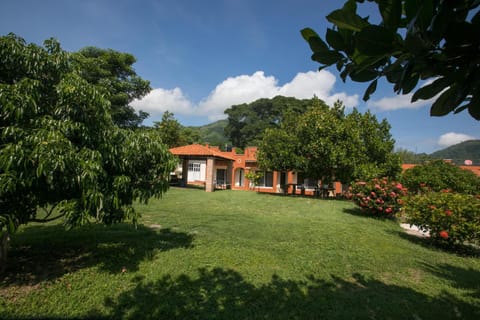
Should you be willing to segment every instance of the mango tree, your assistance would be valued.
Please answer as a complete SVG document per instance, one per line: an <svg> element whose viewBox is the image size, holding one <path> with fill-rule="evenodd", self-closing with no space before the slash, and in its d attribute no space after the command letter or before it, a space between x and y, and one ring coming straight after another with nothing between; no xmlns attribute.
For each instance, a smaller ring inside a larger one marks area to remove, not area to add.
<svg viewBox="0 0 480 320"><path fill-rule="evenodd" d="M169 174L174 168L176 162L155 131L134 131L120 128L113 123L110 113L110 102L99 88L83 79L73 67L68 53L62 50L59 43L52 39L45 41L43 47L28 43L16 36L11 34L0 38L0 224L1 244L0 259L1 267L5 268L7 239L20 225L32 222L45 222L63 218L65 226L69 228L93 221L109 224L125 220L136 222L138 217L132 205L135 200L145 201L154 196L160 196L167 190Z"/></svg>

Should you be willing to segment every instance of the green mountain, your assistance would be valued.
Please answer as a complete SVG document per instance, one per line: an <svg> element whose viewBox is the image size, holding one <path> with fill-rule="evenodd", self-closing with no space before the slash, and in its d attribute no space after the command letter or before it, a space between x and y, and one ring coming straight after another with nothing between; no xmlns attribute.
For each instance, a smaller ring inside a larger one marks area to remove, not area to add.
<svg viewBox="0 0 480 320"><path fill-rule="evenodd" d="M229 120L223 119L225 120L220 120L206 125L200 126L192 126L186 127L199 136L199 141L202 143L207 143L211 145L216 146L224 147L227 145L231 145L229 138L225 135L224 130Z"/></svg>
<svg viewBox="0 0 480 320"><path fill-rule="evenodd" d="M474 165L480 165L480 140L469 140L446 148L435 152L429 155L433 158L438 159L450 159L457 165L463 165L465 160L471 160Z"/></svg>

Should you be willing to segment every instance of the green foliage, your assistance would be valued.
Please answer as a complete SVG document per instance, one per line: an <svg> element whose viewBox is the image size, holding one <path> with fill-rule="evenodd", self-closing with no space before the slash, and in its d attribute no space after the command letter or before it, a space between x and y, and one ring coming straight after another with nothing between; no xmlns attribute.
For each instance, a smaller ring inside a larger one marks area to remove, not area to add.
<svg viewBox="0 0 480 320"><path fill-rule="evenodd" d="M266 130L259 148L258 156L260 165L265 168L282 171L294 169L303 172L310 177L322 180L328 183L335 180L347 183L356 179L369 179L375 177L389 176L394 177L401 171L399 159L393 152L394 141L389 133L390 127L386 120L378 122L375 116L369 112L361 114L356 110L347 115L344 114L344 108L341 102L337 102L333 108L325 108L321 105L311 106L309 110L301 115L293 116L283 123L279 128Z"/></svg>
<svg viewBox="0 0 480 320"><path fill-rule="evenodd" d="M102 49L94 47L86 47L75 53L71 54L71 59L72 63L82 78L84 78L87 82L96 86L98 90L105 94L110 102L110 113L115 124L121 127L137 127L148 117L148 113L141 111L137 114L133 108L129 104L135 99L139 99L149 93L151 89L149 81L145 80L138 76L132 66L136 61L134 56L127 53L123 53L110 49Z"/></svg>
<svg viewBox="0 0 480 320"><path fill-rule="evenodd" d="M191 143L207 143L210 145L222 147L232 144L228 138L225 133L225 128L228 124L228 120L224 119L225 120L219 120L209 124L200 126L190 126L185 128L186 130L190 130L191 134L197 139Z"/></svg>
<svg viewBox="0 0 480 320"><path fill-rule="evenodd" d="M303 167L302 166L304 159L300 153L300 148L298 139L294 132L277 128L267 128L263 134L263 138L258 147L257 158L258 163L261 168L280 171L288 171Z"/></svg>
<svg viewBox="0 0 480 320"><path fill-rule="evenodd" d="M469 194L476 194L480 193L480 178L478 177L471 171L462 169L450 163L440 160L435 160L426 163L423 165L419 165L405 171L402 176L402 181L409 190L414 193L422 192L426 189L439 192L438 191L448 189L454 192Z"/></svg>
<svg viewBox="0 0 480 320"><path fill-rule="evenodd" d="M429 231L431 240L437 244L452 246L462 245L466 243L475 244L480 244L480 199L474 196L456 193L438 192L430 192L425 194L409 197L405 203L405 214L407 223L418 226L422 230Z"/></svg>
<svg viewBox="0 0 480 320"><path fill-rule="evenodd" d="M356 154L357 158L354 163L353 179L362 179L367 180L377 177L397 177L401 170L401 162L399 157L394 151L395 142L390 132L391 127L387 120L378 121L375 115L368 111L362 114L355 109L351 113L346 116L346 120L347 130L354 132L354 145L351 146L352 150L357 150Z"/></svg>
<svg viewBox="0 0 480 320"><path fill-rule="evenodd" d="M422 164L428 161L434 160L433 159L433 157L424 153L417 154L411 151L403 149L400 149L395 152L398 156L399 157L402 164Z"/></svg>
<svg viewBox="0 0 480 320"><path fill-rule="evenodd" d="M45 222L64 217L66 226L71 227L83 224L93 219L109 224L127 219L135 222L139 215L134 212L132 205L135 200L147 201L151 196L159 196L167 190L170 171L174 170L175 160L156 133L119 129L111 120L109 102L97 88L81 77L69 63L69 57L55 40L47 40L43 48L33 44L27 45L23 39L11 34L0 38L0 58L1 63L0 82L0 203L0 230L15 230L19 225L34 221ZM52 208L46 216L37 216L37 208Z"/></svg>
<svg viewBox="0 0 480 320"><path fill-rule="evenodd" d="M375 91L378 79L385 78L392 84L396 93L407 94L416 88L419 81L430 79L434 81L416 90L412 97L412 102L421 99L426 100L439 95L429 111L432 116L442 116L452 112L457 113L467 109L473 118L480 120L480 65L477 60L480 55L480 13L478 9L480 2L476 0L444 1L427 0L423 1L407 0L375 1L382 19L377 25L369 23L369 17L362 17L357 14L357 1L363 4L364 0L347 0L343 7L332 12L325 18L335 26L326 32L325 41L312 29L306 28L301 31L303 38L308 42L313 53L312 60L321 63L320 69L335 65L344 81L347 77L356 82L371 82L362 98L367 101Z"/></svg>
<svg viewBox="0 0 480 320"><path fill-rule="evenodd" d="M356 182L349 191L349 195L356 204L361 207L362 211L368 215L392 218L402 209L403 199L407 193L407 189L401 184L396 181L385 178L380 179L373 179L366 182L362 181Z"/></svg>
<svg viewBox="0 0 480 320"><path fill-rule="evenodd" d="M251 186L253 187L257 186L260 180L263 176L263 173L264 172L251 170L245 174L245 176L249 181Z"/></svg>
<svg viewBox="0 0 480 320"><path fill-rule="evenodd" d="M224 111L228 116L228 123L225 129L225 133L236 147L244 148L248 146L258 146L262 138L265 129L270 128L278 128L285 119L290 116L303 114L312 103L316 103L321 104L325 109L327 107L324 102L316 98L308 100L300 100L290 97L277 96L272 99L260 99L248 104L235 105Z"/></svg>
<svg viewBox="0 0 480 320"><path fill-rule="evenodd" d="M188 144L186 139L183 135L183 126L174 118L174 114L166 110L162 116L162 120L159 122L154 122L154 126L158 132L162 140L169 148L176 147Z"/></svg>

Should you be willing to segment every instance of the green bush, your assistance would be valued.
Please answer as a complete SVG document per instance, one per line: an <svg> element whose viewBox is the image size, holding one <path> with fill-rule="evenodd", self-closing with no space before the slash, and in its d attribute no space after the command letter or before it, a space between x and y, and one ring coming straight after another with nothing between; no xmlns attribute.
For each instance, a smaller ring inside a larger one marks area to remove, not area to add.
<svg viewBox="0 0 480 320"><path fill-rule="evenodd" d="M362 211L369 215L388 217L394 217L401 209L403 202L402 197L406 196L407 190L403 185L395 181L388 180L386 177L382 179L373 179L367 182L361 181L355 183L350 190L350 195L353 201L362 208Z"/></svg>
<svg viewBox="0 0 480 320"><path fill-rule="evenodd" d="M401 181L408 189L412 193L420 193L426 191L433 191L437 192L447 189L454 192L469 194L480 194L480 178L470 171L462 169L450 163L448 163L442 160L436 160L407 170L403 173Z"/></svg>
<svg viewBox="0 0 480 320"><path fill-rule="evenodd" d="M456 245L462 245L466 242L473 244L479 244L480 236L480 199L476 196L446 192L431 192L423 194L412 196L406 199L404 209L406 219L409 224L418 226L422 231L429 231L431 240L436 243L453 246Z"/></svg>

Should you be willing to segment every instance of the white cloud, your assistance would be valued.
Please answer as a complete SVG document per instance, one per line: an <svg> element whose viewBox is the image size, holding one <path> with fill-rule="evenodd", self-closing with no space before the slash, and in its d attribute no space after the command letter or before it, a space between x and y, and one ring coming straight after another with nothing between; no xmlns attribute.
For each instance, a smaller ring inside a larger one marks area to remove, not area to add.
<svg viewBox="0 0 480 320"><path fill-rule="evenodd" d="M249 103L260 98L269 98L276 95L277 81L273 76L266 77L262 71L258 71L251 75L243 75L235 77L229 77L221 83L210 93L208 97L201 101L199 105L200 112L210 117L214 116L223 115L223 111L233 105L244 103Z"/></svg>
<svg viewBox="0 0 480 320"><path fill-rule="evenodd" d="M159 88L153 90L141 100L136 100L131 103L132 107L137 110L142 110L148 112L152 118L160 117L165 111L169 111L178 114L186 115L191 113L194 107L191 101L185 96L180 88L175 88L171 90Z"/></svg>
<svg viewBox="0 0 480 320"><path fill-rule="evenodd" d="M443 91L434 97L430 99L426 100L418 100L412 103L411 100L413 93L402 95L398 95L390 97L385 97L381 99L377 100L372 100L368 102L367 106L383 111L390 111L402 109L417 109L428 105L432 105L439 96ZM431 84L435 79L431 79L424 82L421 87Z"/></svg>
<svg viewBox="0 0 480 320"><path fill-rule="evenodd" d="M464 141L477 139L474 137L469 135L458 133L452 132L448 132L450 133L443 134L439 139L437 143L442 147L446 147L460 143Z"/></svg>
<svg viewBox="0 0 480 320"><path fill-rule="evenodd" d="M384 111L390 111L402 109L415 109L423 107L432 104L435 98L427 100L418 100L412 104L411 99L413 94L407 94L405 95L399 95L391 97L385 97L379 100L375 100L368 102L368 106L377 109Z"/></svg>
<svg viewBox="0 0 480 320"><path fill-rule="evenodd" d="M330 105L340 98L348 108L358 105L358 95L349 96L346 92L332 93L336 79L332 73L323 70L318 72L299 73L289 82L282 86L278 86L278 80L273 76L266 76L263 71L258 71L250 75L242 75L228 78L216 86L206 98L195 104L188 99L178 87L172 90L160 89L155 89L145 97L132 103L133 107L138 110L143 110L150 113L152 117L168 110L175 114L188 115L208 116L210 120L217 120L225 117L224 110L236 104L249 103L261 98L271 98L278 95L295 97L301 99L309 99L315 95Z"/></svg>

